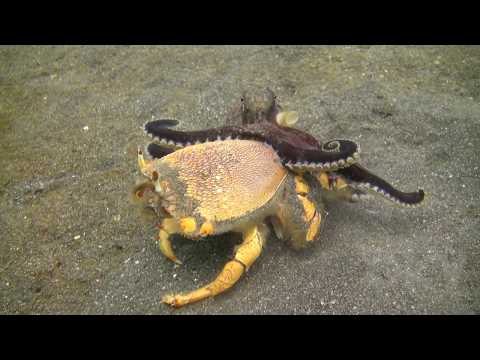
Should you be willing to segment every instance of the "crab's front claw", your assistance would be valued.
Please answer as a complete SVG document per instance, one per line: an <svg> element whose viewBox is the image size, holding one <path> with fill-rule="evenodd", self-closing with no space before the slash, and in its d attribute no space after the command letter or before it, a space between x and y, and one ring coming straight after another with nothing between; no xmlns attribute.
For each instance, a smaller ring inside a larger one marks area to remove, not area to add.
<svg viewBox="0 0 480 360"><path fill-rule="evenodd" d="M159 233L158 238L159 248L162 253L169 259L178 265L181 265L182 263L176 256L173 250L170 239L171 235L178 232L178 226L175 220L170 218L166 218L168 219L163 219L161 223L156 227L159 227Z"/></svg>

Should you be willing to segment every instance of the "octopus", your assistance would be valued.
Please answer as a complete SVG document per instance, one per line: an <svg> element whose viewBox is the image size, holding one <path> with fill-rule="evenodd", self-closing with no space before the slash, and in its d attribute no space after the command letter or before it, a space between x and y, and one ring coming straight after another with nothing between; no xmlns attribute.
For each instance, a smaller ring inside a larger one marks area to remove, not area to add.
<svg viewBox="0 0 480 360"><path fill-rule="evenodd" d="M189 131L173 130L179 122L173 119L154 120L145 124L144 131L155 140L145 148L150 159L146 159L142 147L138 148L138 165L144 181L134 186L132 192L134 200L143 208L149 209L156 215L159 230L158 241L160 251L173 262L182 264L173 251L171 238L176 233L195 241L233 232L242 234L242 243L235 249L233 257L213 281L202 287L187 293L165 295L161 301L176 308L218 295L231 288L252 265L260 255L270 231L296 249L306 248L320 237L322 225L326 215L324 199L357 202L373 192L399 205L410 207L420 204L424 198L424 191L402 192L360 164L360 146L353 141L342 139L328 140L322 143L313 136L292 126L298 121L298 112L284 111L271 90L267 89L259 94L243 94L238 104L227 118L226 124L217 128Z"/></svg>

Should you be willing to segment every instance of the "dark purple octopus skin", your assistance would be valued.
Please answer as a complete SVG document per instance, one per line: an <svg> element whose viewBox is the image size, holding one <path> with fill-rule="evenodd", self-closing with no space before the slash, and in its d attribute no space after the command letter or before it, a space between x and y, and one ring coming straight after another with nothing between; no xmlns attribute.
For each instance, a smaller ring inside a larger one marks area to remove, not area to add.
<svg viewBox="0 0 480 360"><path fill-rule="evenodd" d="M349 140L332 140L322 145L311 135L298 129L277 125L276 116L281 112L281 107L276 101L276 97L271 90L267 89L265 93L267 105L258 106L252 109L246 102L247 97L243 95L240 108L233 115L233 119L241 118L241 125L228 125L216 128L194 131L177 131L168 128L175 124L175 120L156 120L146 123L144 127L145 132L164 145L178 147L183 147L204 142L231 139L255 140L264 142L272 146L278 154L285 166L290 168L334 170L340 168L347 167L359 158L360 147L354 142Z"/></svg>
<svg viewBox="0 0 480 360"><path fill-rule="evenodd" d="M333 140L320 146L314 138L308 138L305 133L293 128L282 127L273 123L265 122L241 126L227 126L196 131L185 132L172 130L164 127L159 119L145 124L146 132L162 143L177 147L183 147L203 142L232 139L238 139L262 141L272 146L278 154L286 166L292 168L321 169L333 169L347 166L355 161L358 157L358 145L348 140Z"/></svg>
<svg viewBox="0 0 480 360"><path fill-rule="evenodd" d="M352 187L371 190L397 203L409 206L418 204L424 200L424 190L408 193L399 191L386 181L356 163L360 149L358 145L352 141L346 140L331 140L321 145L312 135L298 129L278 125L276 121L277 114L281 111L281 107L277 104L275 95L268 88L266 93L268 106L253 108L245 103L246 96L242 97L241 105L227 122L234 123L241 121L241 125L226 125L221 127L195 131L179 131L170 129L179 123L175 120L166 119L147 122L144 127L145 132L161 143L150 143L146 150L153 158L159 158L173 151L175 147L183 147L199 143L229 139L246 139L264 142L272 146L279 155L285 165L293 170L300 170L314 173L320 171L327 171L335 175L343 176Z"/></svg>

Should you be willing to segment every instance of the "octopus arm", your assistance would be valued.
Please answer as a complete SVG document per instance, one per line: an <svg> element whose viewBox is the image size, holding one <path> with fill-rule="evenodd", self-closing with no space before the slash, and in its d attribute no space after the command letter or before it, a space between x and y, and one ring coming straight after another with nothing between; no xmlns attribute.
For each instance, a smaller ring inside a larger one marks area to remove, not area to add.
<svg viewBox="0 0 480 360"><path fill-rule="evenodd" d="M235 126L230 126L194 131L180 131L169 129L169 126L164 125L164 120L154 120L145 124L144 128L145 132L153 138L159 141L161 144L174 147L182 147L205 142L238 138L248 138L248 136L242 136L243 132L242 128Z"/></svg>
<svg viewBox="0 0 480 360"><path fill-rule="evenodd" d="M183 147L199 143L211 141L234 139L253 140L264 142L272 146L279 155L287 167L294 168L300 168L314 170L323 169L327 170L348 167L358 159L360 150L358 145L354 142L349 140L333 140L320 145L313 137L298 130L286 132L278 127L261 125L247 127L233 126L227 126L196 131L178 131L170 129L170 124L164 124L164 120L157 120L146 123L144 131L163 145L173 147Z"/></svg>
<svg viewBox="0 0 480 360"><path fill-rule="evenodd" d="M280 157L284 160L287 167L294 168L302 168L308 170L335 170L351 166L359 158L360 148L355 142L348 140L332 140L325 143L320 147L316 149L308 148L304 148L292 145L287 142L272 145L279 153Z"/></svg>
<svg viewBox="0 0 480 360"><path fill-rule="evenodd" d="M174 149L167 147L154 143L150 143L146 148L146 152L153 158L159 159L175 151Z"/></svg>
<svg viewBox="0 0 480 360"><path fill-rule="evenodd" d="M422 202L424 198L424 191L421 189L415 192L408 192L410 193L403 192L395 188L386 181L358 164L354 164L351 166L337 171L349 180L359 185L382 195L392 201L405 205L416 205Z"/></svg>
<svg viewBox="0 0 480 360"><path fill-rule="evenodd" d="M160 120L155 120L156 124L157 127L164 128L168 128L177 126L179 123L179 121L174 119L158 119Z"/></svg>

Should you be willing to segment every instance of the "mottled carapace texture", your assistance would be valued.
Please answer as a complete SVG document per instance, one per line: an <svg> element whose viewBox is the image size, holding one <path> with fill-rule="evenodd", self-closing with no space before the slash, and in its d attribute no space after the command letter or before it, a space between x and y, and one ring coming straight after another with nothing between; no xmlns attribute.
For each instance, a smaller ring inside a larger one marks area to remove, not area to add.
<svg viewBox="0 0 480 360"><path fill-rule="evenodd" d="M287 171L283 167L277 154L270 146L259 142L244 140L231 140L218 142L201 144L179 150L157 161L172 167L178 171L178 179L185 184L187 184L185 196L190 197L198 203L198 214L206 219L219 221L230 220L243 216L261 207L267 203L282 183Z"/></svg>

